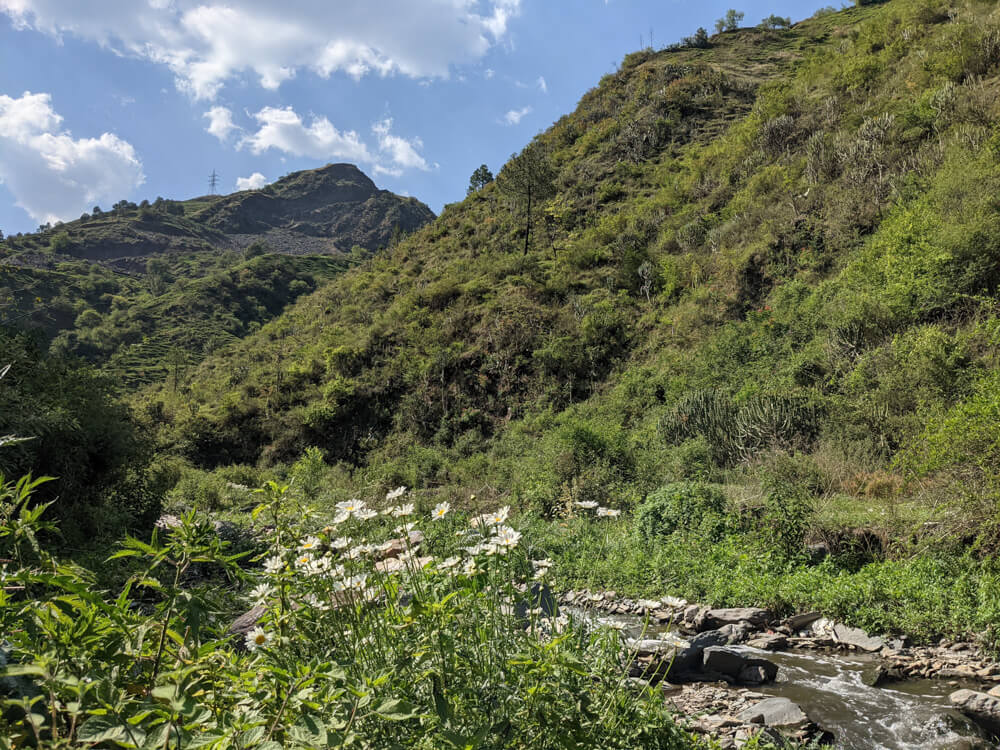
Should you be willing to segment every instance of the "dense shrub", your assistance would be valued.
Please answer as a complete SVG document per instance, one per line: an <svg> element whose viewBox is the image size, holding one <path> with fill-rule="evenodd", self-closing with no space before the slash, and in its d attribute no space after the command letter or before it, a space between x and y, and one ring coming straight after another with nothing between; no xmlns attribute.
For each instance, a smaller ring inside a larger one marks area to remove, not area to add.
<svg viewBox="0 0 1000 750"><path fill-rule="evenodd" d="M0 469L8 478L28 473L53 475L57 479L38 489L40 498L54 501L52 514L62 521L64 532L70 541L79 542L99 531L148 528L157 517L159 505L158 491L144 475L150 459L150 446L133 422L129 409L114 397L112 382L88 369L43 353L34 337L0 328L0 370L9 365L10 369L0 381L0 435L15 434L31 440L7 447L0 454Z"/></svg>
<svg viewBox="0 0 1000 750"><path fill-rule="evenodd" d="M636 529L641 538L650 543L661 542L677 531L692 532L708 540L716 540L726 527L726 497L717 487L697 482L680 482L667 485L651 493L646 500L636 511Z"/></svg>

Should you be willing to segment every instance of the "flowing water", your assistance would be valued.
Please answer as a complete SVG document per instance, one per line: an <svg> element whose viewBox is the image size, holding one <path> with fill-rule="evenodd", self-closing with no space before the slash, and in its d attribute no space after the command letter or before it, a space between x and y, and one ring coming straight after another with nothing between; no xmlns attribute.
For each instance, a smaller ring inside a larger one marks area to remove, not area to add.
<svg viewBox="0 0 1000 750"><path fill-rule="evenodd" d="M752 689L756 692L785 697L797 703L819 726L836 735L835 747L845 750L965 750L984 746L978 730L949 704L948 694L958 688L943 680L909 680L880 687L870 687L863 682L863 675L876 661L868 655L814 652L765 652L737 645L738 650L768 659L780 666L776 683ZM573 609L570 613L620 628L631 637L642 636L642 621L634 616L596 614ZM655 638L659 629L652 627L642 637Z"/></svg>

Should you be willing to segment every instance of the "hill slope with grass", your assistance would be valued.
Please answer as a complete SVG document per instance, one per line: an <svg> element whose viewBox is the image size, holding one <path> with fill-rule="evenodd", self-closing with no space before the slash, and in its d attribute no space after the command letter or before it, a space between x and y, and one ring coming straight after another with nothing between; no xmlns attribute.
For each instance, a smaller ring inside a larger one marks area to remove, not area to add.
<svg viewBox="0 0 1000 750"><path fill-rule="evenodd" d="M997 218L1000 21L991 3L898 0L809 18L788 30L747 29L716 35L707 47L634 52L569 114L535 139L552 168L551 197L535 208L525 254L525 210L499 178L393 249L317 291L222 358L210 359L194 374L183 398L200 405L192 416L168 409L174 434L209 463L292 457L314 443L335 459L399 467L399 481L444 483L479 475L483 468L549 507L570 488L642 486L671 465L732 468L774 448L800 449L860 474L908 462L917 468L942 469L956 463L933 445L961 418L989 395L996 348ZM503 456L520 456L531 445L536 466L503 467ZM541 485L524 474L537 467Z"/></svg>
<svg viewBox="0 0 1000 750"><path fill-rule="evenodd" d="M159 199L138 205L121 202L110 212L98 212L33 235L11 237L0 243L0 324L38 329L47 336L55 353L76 355L101 366L129 386L157 381L199 361L205 354L260 328L296 299L372 253L434 218L425 204L381 190L354 165L339 164L289 175L261 190L242 191L228 196L209 196L181 202Z"/></svg>
<svg viewBox="0 0 1000 750"><path fill-rule="evenodd" d="M702 45L636 52L502 170L497 179L391 250L317 290L255 334L191 371L185 385L148 394L142 409L165 449L206 470L238 463L281 469L311 445L320 448L342 493L407 484L436 500L499 499L554 522L545 544L562 550L558 581L657 595L666 590L711 603L757 603L785 610L813 606L866 627L899 628L924 637L994 627L996 608L976 591L996 591L1000 573L989 561L998 544L998 397L1000 225L1000 18L996 4L971 0L896 0L816 15L787 29L743 29L716 35ZM614 534L577 528L581 502L626 511ZM703 488L680 491L671 482L720 484L724 501L701 526ZM664 502L662 534L642 533L632 519Z"/></svg>

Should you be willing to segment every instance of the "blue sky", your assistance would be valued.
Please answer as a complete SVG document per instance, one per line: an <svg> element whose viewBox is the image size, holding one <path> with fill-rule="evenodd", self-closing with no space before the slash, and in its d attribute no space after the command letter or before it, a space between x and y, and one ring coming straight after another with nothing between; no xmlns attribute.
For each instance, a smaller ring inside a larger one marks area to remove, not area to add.
<svg viewBox="0 0 1000 750"><path fill-rule="evenodd" d="M207 193L207 177L213 169L221 175L219 193L265 184L289 172L341 161L355 162L382 187L422 199L435 211L464 196L470 173L484 161L496 172L510 154L575 106L581 95L650 37L657 48L714 23L733 1L690 3L677 0L281 0L0 0L0 228L6 233L34 230L43 221L74 218L97 203L105 209L119 199L185 198ZM773 13L798 20L816 9L791 0L756 0L739 4L748 26Z"/></svg>

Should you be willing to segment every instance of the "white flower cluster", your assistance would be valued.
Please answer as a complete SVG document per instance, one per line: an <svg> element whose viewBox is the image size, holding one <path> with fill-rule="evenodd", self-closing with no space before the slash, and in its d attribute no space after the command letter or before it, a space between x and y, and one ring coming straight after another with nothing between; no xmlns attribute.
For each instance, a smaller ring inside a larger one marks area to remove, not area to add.
<svg viewBox="0 0 1000 750"><path fill-rule="evenodd" d="M581 509L592 510L596 509L596 515L600 518L612 518L620 516L621 512L622 511L601 506L595 501L578 501L573 504Z"/></svg>

